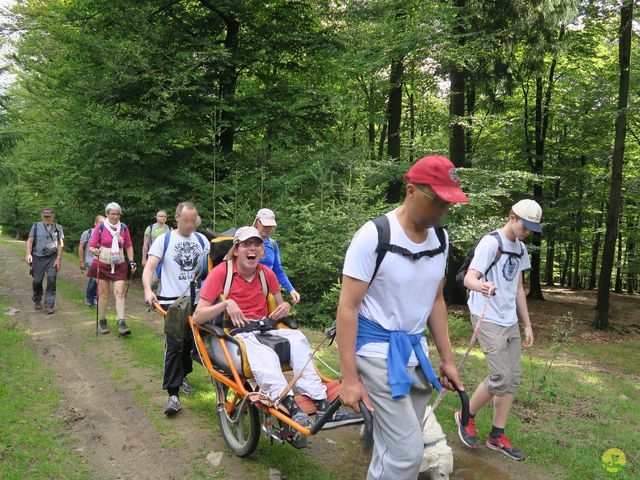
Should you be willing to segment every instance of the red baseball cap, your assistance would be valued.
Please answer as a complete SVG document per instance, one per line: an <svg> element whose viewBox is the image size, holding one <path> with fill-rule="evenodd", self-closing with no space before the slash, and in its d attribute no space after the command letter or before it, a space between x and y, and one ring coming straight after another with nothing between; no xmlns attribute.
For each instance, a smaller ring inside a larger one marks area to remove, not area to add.
<svg viewBox="0 0 640 480"><path fill-rule="evenodd" d="M441 156L428 156L420 159L414 163L404 176L403 178L411 183L430 186L439 198L447 202L456 203L469 202L468 198L460 188L460 181L455 167L449 159Z"/></svg>

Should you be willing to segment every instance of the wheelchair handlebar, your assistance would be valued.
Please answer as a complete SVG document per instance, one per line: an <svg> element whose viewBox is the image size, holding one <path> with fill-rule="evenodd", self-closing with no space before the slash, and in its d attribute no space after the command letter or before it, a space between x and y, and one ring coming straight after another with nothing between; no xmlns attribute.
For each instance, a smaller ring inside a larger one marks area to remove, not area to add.
<svg viewBox="0 0 640 480"><path fill-rule="evenodd" d="M361 399L359 402L359 407L363 416L364 420L364 429L362 439L362 445L364 453L371 453L373 446L373 414L367 407Z"/></svg>

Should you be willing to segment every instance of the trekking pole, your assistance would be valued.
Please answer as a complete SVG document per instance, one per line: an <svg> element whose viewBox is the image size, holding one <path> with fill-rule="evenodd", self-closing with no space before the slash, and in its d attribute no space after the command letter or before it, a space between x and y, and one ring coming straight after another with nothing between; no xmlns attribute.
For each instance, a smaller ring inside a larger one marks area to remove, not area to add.
<svg viewBox="0 0 640 480"><path fill-rule="evenodd" d="M457 371L460 373L479 335L481 327L483 323L488 306L489 300L495 290L491 289L488 296L485 299L482 312L479 318L473 333L466 350L463 356L457 364ZM442 389L439 393L430 410L423 420L422 425L424 429L426 422L429 417L441 403L447 393L447 389ZM460 390L458 386L454 385L463 403L468 401L467 393L463 390Z"/></svg>
<svg viewBox="0 0 640 480"><path fill-rule="evenodd" d="M99 329L98 325L99 323L99 309L100 297L99 292L100 288L99 283L99 274L100 268L99 261L99 257L97 258L94 257L94 262L96 266L96 295L97 299L96 310L96 337L98 337Z"/></svg>

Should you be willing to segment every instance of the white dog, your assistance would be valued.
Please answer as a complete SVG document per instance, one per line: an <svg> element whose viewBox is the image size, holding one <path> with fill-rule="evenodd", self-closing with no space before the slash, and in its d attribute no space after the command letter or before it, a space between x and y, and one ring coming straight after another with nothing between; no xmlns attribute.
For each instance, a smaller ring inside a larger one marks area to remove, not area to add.
<svg viewBox="0 0 640 480"><path fill-rule="evenodd" d="M431 413L431 407L427 406L425 416L427 419L423 429L423 440L425 444L422 463L419 472L426 473L431 480L448 480L453 471L453 450L447 445L446 437L434 414Z"/></svg>

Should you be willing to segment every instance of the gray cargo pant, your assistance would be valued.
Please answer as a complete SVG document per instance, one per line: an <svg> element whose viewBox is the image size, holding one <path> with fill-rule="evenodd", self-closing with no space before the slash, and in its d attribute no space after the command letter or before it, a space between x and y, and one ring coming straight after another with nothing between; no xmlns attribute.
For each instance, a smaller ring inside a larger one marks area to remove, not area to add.
<svg viewBox="0 0 640 480"><path fill-rule="evenodd" d="M47 279L46 290L44 294L44 306L53 308L55 304L56 294L56 280L58 271L54 264L58 254L54 254L46 257L33 256L33 261L31 266L33 278L32 285L33 292L32 299L34 303L41 303L43 295L43 282L46 274Z"/></svg>
<svg viewBox="0 0 640 480"><path fill-rule="evenodd" d="M428 401L434 390L419 367L411 367L407 370L415 378L409 395L397 400L392 399L387 370L387 360L382 358L356 356L357 369L375 409L373 434L374 444L372 457L366 480L410 480L417 479L423 456L424 446L421 424Z"/></svg>

